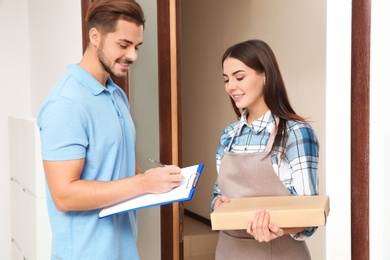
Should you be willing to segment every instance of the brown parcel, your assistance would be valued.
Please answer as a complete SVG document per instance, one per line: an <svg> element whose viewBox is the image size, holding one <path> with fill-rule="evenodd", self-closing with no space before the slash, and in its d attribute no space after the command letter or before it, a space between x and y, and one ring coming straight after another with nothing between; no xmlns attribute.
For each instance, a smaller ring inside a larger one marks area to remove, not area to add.
<svg viewBox="0 0 390 260"><path fill-rule="evenodd" d="M262 209L266 209L270 214L270 222L277 225L282 228L293 227L302 227L325 226L327 217L329 213L329 197L325 195L321 196L286 196L264 197L230 198L230 203L224 203L211 213L212 230L233 230L246 229L248 222L253 219L256 211Z"/></svg>

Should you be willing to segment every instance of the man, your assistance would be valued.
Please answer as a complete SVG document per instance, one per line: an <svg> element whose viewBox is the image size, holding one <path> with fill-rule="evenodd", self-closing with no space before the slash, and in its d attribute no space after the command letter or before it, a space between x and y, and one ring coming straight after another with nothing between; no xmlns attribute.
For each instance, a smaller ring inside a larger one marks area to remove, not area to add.
<svg viewBox="0 0 390 260"><path fill-rule="evenodd" d="M137 59L138 48L142 43L144 25L145 21L142 9L136 1L124 0L102 0L93 2L86 16L87 27L89 35L89 44L79 64L70 65L65 76L53 88L39 111L37 122L41 135L43 163L47 182L47 202L53 237L52 244L52 259L139 259L136 243L137 229L137 217L135 212L123 213L100 219L97 217L101 208L145 193L161 193L166 192L178 186L181 180L180 169L174 165L150 169L144 175L135 163L135 129L129 111L129 106L127 98L122 90L114 84L110 76L125 77L131 64Z"/></svg>

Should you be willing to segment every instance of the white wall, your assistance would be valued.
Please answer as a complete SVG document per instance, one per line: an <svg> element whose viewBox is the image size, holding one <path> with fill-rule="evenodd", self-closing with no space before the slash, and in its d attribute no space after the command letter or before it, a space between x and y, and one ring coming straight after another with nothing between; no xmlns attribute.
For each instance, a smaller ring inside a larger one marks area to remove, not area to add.
<svg viewBox="0 0 390 260"><path fill-rule="evenodd" d="M18 219L22 219L22 216L10 216L11 208L10 201L16 198L10 198L11 187L17 190L23 187L10 181L9 139L16 134L8 132L8 117L13 116L11 122L16 121L15 125L26 121L29 129L40 105L53 85L66 71L66 66L70 63L78 63L82 56L81 9L80 1L17 0L2 0L0 4L0 29L2 36L0 43L0 73L3 83L0 89L0 170L0 206L3 210L0 219L1 223L9 223L2 226L0 234L0 259L15 259L24 255L17 255L13 249L11 255L11 223ZM156 8L152 1L139 1L145 10L147 20L147 30L145 34L145 42L140 53L140 60L151 59L142 63L134 69L132 83L140 86L140 91L150 91L142 94L135 92L133 96L142 95L151 95L154 100L150 106L143 106L143 112L151 117L135 117L141 127L139 138L147 139L142 133L148 134L150 129L157 130L155 134L148 135L150 142L145 146L136 148L142 152L137 157L141 159L141 166L146 167L145 158L149 156L158 158L157 109L157 95L154 91L157 87L157 75ZM158 209L152 212L140 212L140 225L145 225L139 232L140 240L144 237L155 238L148 250L141 246L140 252L144 259L158 259L159 253L159 213ZM37 214L46 214L45 209ZM26 160L35 159L32 153L30 158ZM47 243L47 252L51 246ZM133 108L140 112L141 108ZM28 255L27 259L34 259ZM32 226L31 231L37 228ZM30 140L32 145L35 140ZM11 126L11 132L15 127ZM30 175L35 171L31 170ZM144 52L146 57L142 57Z"/></svg>
<svg viewBox="0 0 390 260"><path fill-rule="evenodd" d="M78 61L81 55L80 3L73 1L64 1L58 2L38 0L5 0L0 2L0 29L2 36L0 51L1 60L0 65L1 76L3 83L0 89L0 131L1 135L0 156L1 173L0 178L0 207L4 210L0 217L1 222L10 224L4 224L0 233L0 259L11 259L11 221L23 216L10 216L10 185L15 186L10 180L9 148L8 142L12 134L8 132L8 117L12 116L22 122L24 118L34 118L39 106L47 92L53 84L65 71L66 64ZM29 172L23 172L23 174L34 174L34 168ZM34 159L34 154L31 154L32 158L26 158L26 160ZM13 257L18 257L13 250ZM34 137L33 133L29 133L32 139ZM29 230L24 235L31 234ZM33 144L35 140L29 140Z"/></svg>
<svg viewBox="0 0 390 260"><path fill-rule="evenodd" d="M351 1L347 0L327 0L327 56L326 99L326 144L327 148L326 159L326 181L327 193L330 197L330 213L326 229L326 249L327 259L351 259L350 246L351 246L350 211L350 137L350 108L351 104L350 99L350 91L351 43Z"/></svg>
<svg viewBox="0 0 390 260"><path fill-rule="evenodd" d="M159 135L158 92L158 57L157 53L158 49L157 42L157 6L155 1L145 0L138 0L144 10L146 21L144 37L144 44L140 47L139 56L133 67L131 73L130 82L131 94L130 92L131 112L137 129L136 160L144 171L154 166L149 162L149 158L159 159ZM139 220L138 247L141 259L159 259L161 250L160 239L160 207L153 207L155 208L143 209L138 212Z"/></svg>
<svg viewBox="0 0 390 260"><path fill-rule="evenodd" d="M10 259L11 240L10 235L10 181L8 157L8 115L11 113L20 113L24 111L29 111L30 107L29 66L29 53L27 23L27 1L17 0L15 1L9 0L0 2L0 31L2 34L2 39L0 43L0 77L3 83L0 89L0 170L0 206L3 210L3 214L0 215L0 221L3 223L0 234L0 257L4 259ZM12 105L15 101L19 102L18 106ZM20 92L28 94L18 96Z"/></svg>

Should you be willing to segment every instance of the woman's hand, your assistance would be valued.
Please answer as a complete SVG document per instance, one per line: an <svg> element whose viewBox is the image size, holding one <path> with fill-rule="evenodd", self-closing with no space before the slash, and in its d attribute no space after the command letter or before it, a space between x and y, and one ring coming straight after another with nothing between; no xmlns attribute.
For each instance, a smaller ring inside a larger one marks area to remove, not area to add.
<svg viewBox="0 0 390 260"><path fill-rule="evenodd" d="M247 228L247 232L252 235L255 239L256 240L260 242L268 242L284 235L284 230L275 225L270 223L270 217L269 212L263 209L262 208L261 210L257 211L255 215L253 220L249 222Z"/></svg>
<svg viewBox="0 0 390 260"><path fill-rule="evenodd" d="M227 196L220 196L215 200L214 205L214 210L218 208L222 203L226 203L231 201L230 200Z"/></svg>

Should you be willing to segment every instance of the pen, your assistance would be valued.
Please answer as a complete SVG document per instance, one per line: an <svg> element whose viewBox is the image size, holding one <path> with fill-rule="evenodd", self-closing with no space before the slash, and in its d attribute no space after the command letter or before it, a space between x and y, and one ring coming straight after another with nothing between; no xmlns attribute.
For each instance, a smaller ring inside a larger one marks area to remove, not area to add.
<svg viewBox="0 0 390 260"><path fill-rule="evenodd" d="M160 162L153 159L149 159L149 161L160 167L165 167L165 165Z"/></svg>

